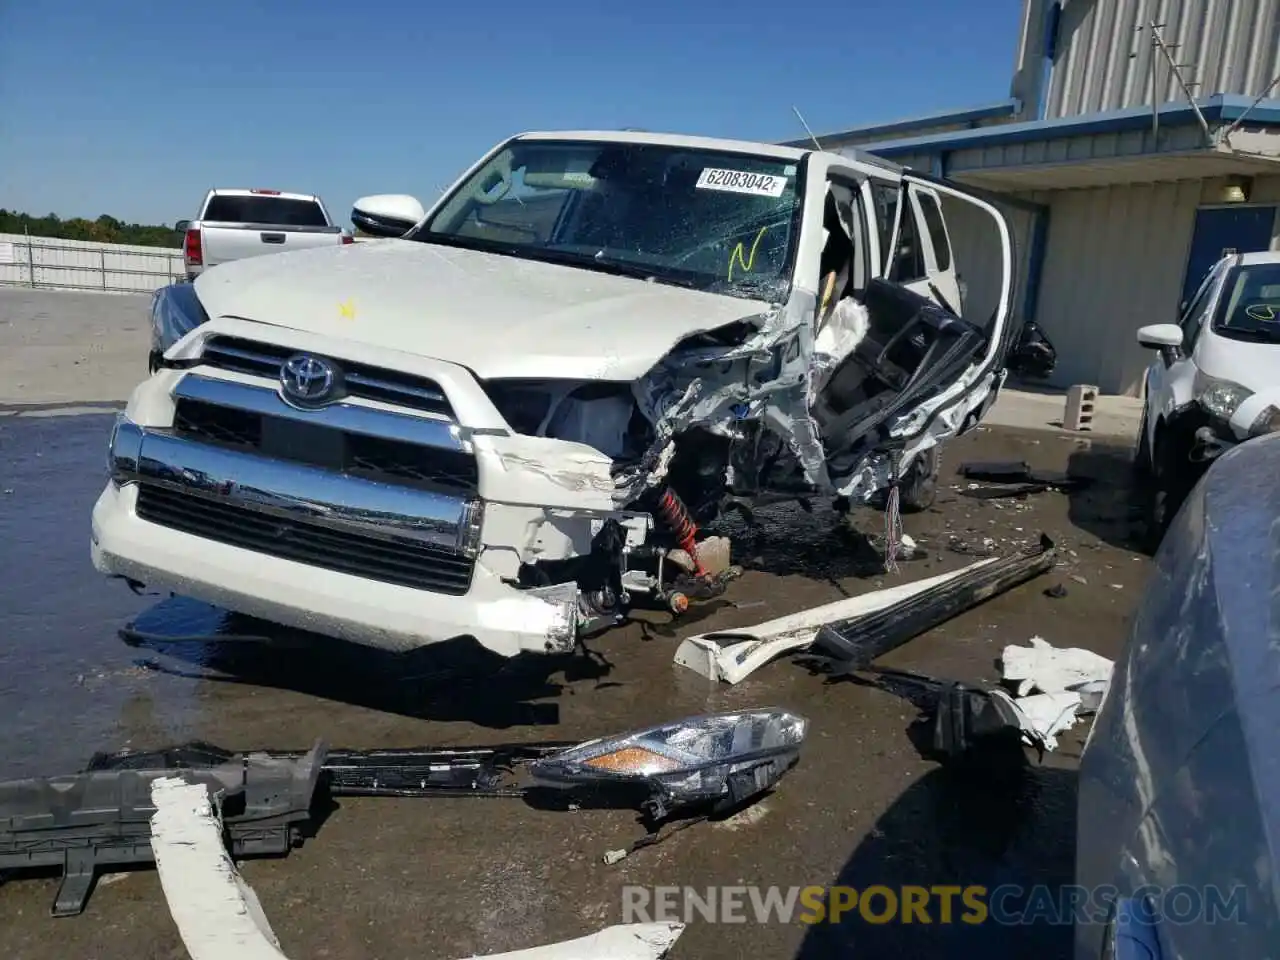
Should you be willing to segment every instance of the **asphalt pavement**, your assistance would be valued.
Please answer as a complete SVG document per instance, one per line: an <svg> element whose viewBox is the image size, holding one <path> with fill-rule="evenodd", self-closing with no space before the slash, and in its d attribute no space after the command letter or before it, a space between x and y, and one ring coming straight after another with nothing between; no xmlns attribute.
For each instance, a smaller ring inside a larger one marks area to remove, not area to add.
<svg viewBox="0 0 1280 960"><path fill-rule="evenodd" d="M922 554L889 575L836 515L823 507L768 510L755 531L736 529L735 560L748 568L726 597L673 623L660 613L591 641L592 657L502 663L461 649L392 658L318 637L278 631L265 642L185 639L244 629L221 612L178 598L135 594L94 574L88 559L88 512L105 479L104 452L110 413L145 371L146 299L0 290L0 704L0 778L76 771L96 751L201 739L230 748L307 748L317 737L348 748L587 738L711 710L776 705L798 711L812 722L801 763L762 802L726 822L697 825L609 867L601 857L642 835L633 813L543 810L519 800L343 799L313 837L285 858L242 864L288 956L358 960L432 960L510 950L577 936L621 919L623 886L985 885L1058 886L1071 881L1075 826L1074 767L1086 726L1076 729L1046 761L993 778L959 774L921 758L908 732L917 711L903 698L780 660L735 687L715 686L670 662L680 637L714 628L744 626L845 596L960 567L984 544L1001 552L1033 543L1043 530L1062 547L1062 566L906 644L883 663L959 680L996 679L1001 649L1034 636L1115 656L1148 573L1148 560L1134 549L1127 439L986 427L949 445L937 507L904 521ZM1067 957L1071 930L1063 925L872 924L854 914L839 924L691 922L672 958L883 956ZM11 878L0 887L0 955L17 960L184 958L155 873L143 869L100 884L82 917L50 919L55 879ZM1083 489L993 500L954 474L958 461L1016 459L1095 478ZM883 518L867 509L853 514L852 525L874 536ZM131 621L152 639L127 646L117 632ZM41 354L48 372L16 358Z"/></svg>

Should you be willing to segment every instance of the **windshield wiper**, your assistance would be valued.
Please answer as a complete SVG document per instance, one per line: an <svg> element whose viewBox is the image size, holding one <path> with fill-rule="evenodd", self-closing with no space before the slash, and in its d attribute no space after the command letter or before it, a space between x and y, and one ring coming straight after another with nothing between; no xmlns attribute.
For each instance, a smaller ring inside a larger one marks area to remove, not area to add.
<svg viewBox="0 0 1280 960"><path fill-rule="evenodd" d="M650 282L655 282L689 288L699 288L699 284L686 278L682 278L656 272L651 268L641 264L636 264L599 257L582 257L571 255L564 260L567 265L579 266L615 275L629 277Z"/></svg>
<svg viewBox="0 0 1280 960"><path fill-rule="evenodd" d="M594 256L512 244L503 244L477 238L465 238L454 235L423 233L412 238L422 242L433 243L557 265L577 267L603 273L695 289L701 288L695 281L663 274L642 265Z"/></svg>

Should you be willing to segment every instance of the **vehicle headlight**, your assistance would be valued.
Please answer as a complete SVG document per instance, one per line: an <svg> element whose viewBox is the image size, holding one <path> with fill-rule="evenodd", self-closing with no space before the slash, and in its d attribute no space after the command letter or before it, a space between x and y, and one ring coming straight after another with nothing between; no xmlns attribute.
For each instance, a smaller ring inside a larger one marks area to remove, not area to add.
<svg viewBox="0 0 1280 960"><path fill-rule="evenodd" d="M188 283L171 284L158 290L153 297L151 309L152 329L152 349L162 353L184 336L209 319L194 291L194 284Z"/></svg>
<svg viewBox="0 0 1280 960"><path fill-rule="evenodd" d="M1233 381L1215 379L1197 371L1195 378L1193 390L1198 403L1211 414L1223 420L1229 420L1243 402L1254 392Z"/></svg>
<svg viewBox="0 0 1280 960"><path fill-rule="evenodd" d="M650 805L656 819L665 816L672 808L707 803L715 809L730 808L768 789L797 762L808 724L802 716L773 708L700 716L613 738L592 740L530 764L529 773L539 781L560 786L629 782L648 785L655 793Z"/></svg>
<svg viewBox="0 0 1280 960"><path fill-rule="evenodd" d="M1270 405L1262 410L1250 427L1249 436L1254 437L1280 431L1280 408Z"/></svg>

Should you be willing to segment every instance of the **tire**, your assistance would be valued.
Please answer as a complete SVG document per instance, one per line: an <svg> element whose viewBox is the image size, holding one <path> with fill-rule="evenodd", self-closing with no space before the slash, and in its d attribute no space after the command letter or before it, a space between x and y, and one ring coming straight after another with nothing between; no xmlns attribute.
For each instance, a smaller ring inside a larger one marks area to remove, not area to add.
<svg viewBox="0 0 1280 960"><path fill-rule="evenodd" d="M1188 447L1175 435L1167 431L1162 435L1157 437L1146 482L1147 546L1154 553L1178 512L1197 482L1200 472L1187 456Z"/></svg>
<svg viewBox="0 0 1280 960"><path fill-rule="evenodd" d="M1136 479L1142 482L1149 481L1153 474L1151 450L1148 440L1148 411L1146 405L1144 404L1133 464L1133 472Z"/></svg>
<svg viewBox="0 0 1280 960"><path fill-rule="evenodd" d="M923 512L931 508L936 501L940 462L939 448L935 445L913 461L908 474L901 483L899 489L899 508L902 513L911 514Z"/></svg>

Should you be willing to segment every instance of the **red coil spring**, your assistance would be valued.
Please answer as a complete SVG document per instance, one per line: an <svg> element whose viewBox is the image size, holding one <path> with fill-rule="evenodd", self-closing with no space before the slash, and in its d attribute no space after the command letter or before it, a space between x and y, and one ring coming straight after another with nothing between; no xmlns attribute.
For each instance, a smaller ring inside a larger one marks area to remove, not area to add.
<svg viewBox="0 0 1280 960"><path fill-rule="evenodd" d="M697 573L701 574L705 572L698 558L695 537L698 529L686 507L672 488L667 487L659 499L656 511L661 519L673 532L680 547L693 561Z"/></svg>

